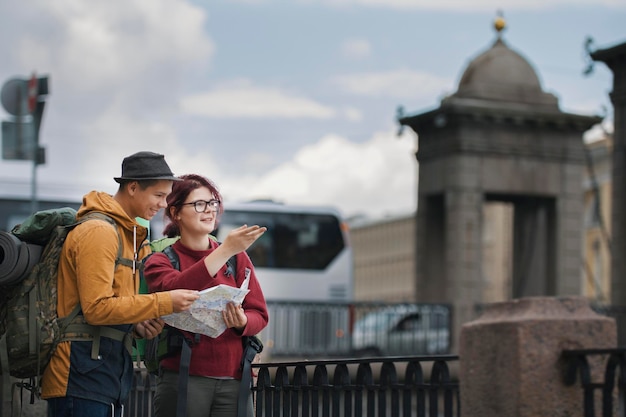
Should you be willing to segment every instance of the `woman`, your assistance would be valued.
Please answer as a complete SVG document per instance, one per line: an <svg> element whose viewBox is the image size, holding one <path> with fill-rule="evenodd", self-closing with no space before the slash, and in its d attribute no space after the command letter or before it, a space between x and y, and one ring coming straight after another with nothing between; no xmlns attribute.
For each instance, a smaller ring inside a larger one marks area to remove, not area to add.
<svg viewBox="0 0 626 417"><path fill-rule="evenodd" d="M183 180L175 182L172 191L167 198L166 215L170 221L163 233L169 237L181 236L172 246L179 258L179 270L175 268L164 253L156 252L146 262L144 273L150 291L162 291L177 288L200 290L223 284L239 287L248 273L250 278L247 294L242 305L229 304L222 314L227 330L216 338L188 333L187 338L192 340L187 397L187 417L236 417L239 385L242 376L240 367L243 351L242 337L258 334L268 323L268 314L264 296L255 275L253 266L245 250L266 231L265 227L244 225L230 232L222 244L217 243L209 234L215 229L217 221L222 211L221 196L216 186L204 176L192 174L179 177ZM160 374L154 399L155 417L171 417L176 415L178 376L180 353L160 361ZM232 275L226 263L232 255L237 255L237 271ZM249 399L248 415L252 415L252 403Z"/></svg>

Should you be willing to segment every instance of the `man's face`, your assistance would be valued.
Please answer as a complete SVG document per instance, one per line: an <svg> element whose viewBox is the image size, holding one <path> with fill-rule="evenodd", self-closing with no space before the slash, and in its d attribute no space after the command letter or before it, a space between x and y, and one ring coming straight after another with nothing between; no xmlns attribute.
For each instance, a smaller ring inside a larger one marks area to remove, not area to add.
<svg viewBox="0 0 626 417"><path fill-rule="evenodd" d="M132 217L140 217L149 220L161 209L165 208L167 206L166 197L171 193L172 189L173 181L167 180L158 180L157 182L143 189L139 185L137 182L132 182L129 186L129 192L132 198L134 212Z"/></svg>

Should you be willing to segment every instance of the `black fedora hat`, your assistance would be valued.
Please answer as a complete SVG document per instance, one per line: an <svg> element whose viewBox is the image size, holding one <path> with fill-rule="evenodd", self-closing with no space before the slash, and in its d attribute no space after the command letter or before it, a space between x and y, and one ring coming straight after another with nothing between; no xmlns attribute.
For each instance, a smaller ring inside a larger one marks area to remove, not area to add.
<svg viewBox="0 0 626 417"><path fill-rule="evenodd" d="M122 173L121 177L114 177L114 180L119 183L123 181L134 180L166 180L179 181L180 179L174 176L164 158L164 155L147 151L141 151L124 158L122 165Z"/></svg>

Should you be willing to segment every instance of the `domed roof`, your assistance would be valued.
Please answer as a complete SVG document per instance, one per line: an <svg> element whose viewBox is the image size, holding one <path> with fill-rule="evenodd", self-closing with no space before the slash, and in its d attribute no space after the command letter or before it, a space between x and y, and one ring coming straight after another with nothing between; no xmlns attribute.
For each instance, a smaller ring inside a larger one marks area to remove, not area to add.
<svg viewBox="0 0 626 417"><path fill-rule="evenodd" d="M477 86L486 85L502 86L500 85L516 86L524 88L529 88L535 91L541 91L539 79L535 71L525 58L508 47L501 39L497 39L492 47L475 58L468 66L463 75L459 84L459 90L471 89Z"/></svg>
<svg viewBox="0 0 626 417"><path fill-rule="evenodd" d="M457 92L452 97L467 99L475 99L537 105L558 106L556 97L543 91L537 73L528 61L521 55L507 46L505 42L498 36L492 47L480 54L469 63L460 80Z"/></svg>

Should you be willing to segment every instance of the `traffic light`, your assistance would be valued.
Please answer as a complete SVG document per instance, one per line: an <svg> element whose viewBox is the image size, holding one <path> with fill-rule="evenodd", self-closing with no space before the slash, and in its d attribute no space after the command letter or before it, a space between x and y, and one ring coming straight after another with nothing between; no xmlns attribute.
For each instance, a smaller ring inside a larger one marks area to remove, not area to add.
<svg viewBox="0 0 626 417"><path fill-rule="evenodd" d="M37 77L34 73L29 79L15 78L10 79L4 84L0 93L0 99L5 110L14 117L9 120L2 122L2 159L31 160L37 165L45 163L45 149L39 145L39 134L45 103L45 99L49 92L48 76Z"/></svg>

